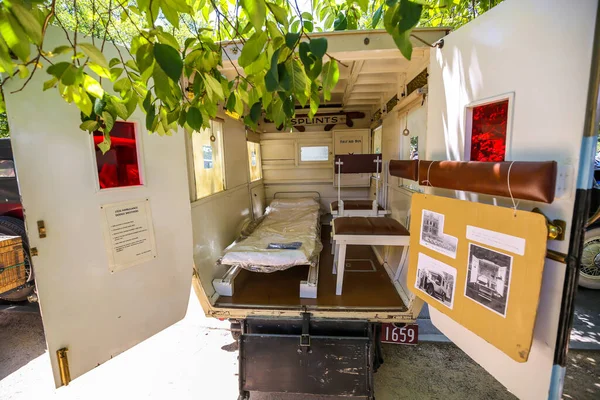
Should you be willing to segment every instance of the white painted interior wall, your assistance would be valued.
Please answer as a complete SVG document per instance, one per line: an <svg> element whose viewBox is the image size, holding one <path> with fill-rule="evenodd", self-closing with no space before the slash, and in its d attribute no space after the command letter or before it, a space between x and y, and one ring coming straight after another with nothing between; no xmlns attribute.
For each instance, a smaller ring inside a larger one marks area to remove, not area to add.
<svg viewBox="0 0 600 400"><path fill-rule="evenodd" d="M213 278L222 277L228 268L216 264L224 249L237 239L244 225L254 217L259 217L264 210L264 188L262 180L250 182L245 125L241 121L233 119L223 114L219 116L224 120L223 127L223 143L226 190L198 200L192 201L191 208L191 216L193 231L193 254L195 267L208 298L215 292L212 283ZM188 162L189 168L193 168L192 164ZM188 139L187 146L191 145ZM192 179L190 185L194 184Z"/></svg>
<svg viewBox="0 0 600 400"><path fill-rule="evenodd" d="M542 161L557 160L560 170L571 171L569 190L551 204L539 206L550 218L570 221L572 216L576 177L582 137L589 79L597 0L583 0L573 4L556 0L508 0L446 37L443 49L431 49L427 145L424 160L463 160L465 134L464 107L471 102L511 92L515 95L511 143L507 144L512 160ZM544 399L548 397L565 269L565 265L547 259L532 348L527 363L517 363L482 339L432 308L431 320L453 341L492 374L519 398ZM437 194L483 202L493 202L490 197L458 192L433 190ZM567 253L569 241L549 241L548 248ZM535 205L521 201L519 209L530 210ZM510 200L498 198L498 205L513 206ZM568 223L566 238L570 233Z"/></svg>

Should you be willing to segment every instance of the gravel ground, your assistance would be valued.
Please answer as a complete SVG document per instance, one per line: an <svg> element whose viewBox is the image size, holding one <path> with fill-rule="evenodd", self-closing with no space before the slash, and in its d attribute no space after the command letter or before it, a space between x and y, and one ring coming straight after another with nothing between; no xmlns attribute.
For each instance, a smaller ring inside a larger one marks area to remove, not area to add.
<svg viewBox="0 0 600 400"><path fill-rule="evenodd" d="M61 400L70 399L167 399L237 399L237 344L232 340L228 330L229 323L205 318L193 294L185 319L74 381L67 387L56 390L53 385L48 355L46 351L40 315L35 313L0 313L0 400L53 399ZM383 345L385 364L375 376L376 395L378 400L405 399L515 399L502 386L454 345L447 343L424 343L418 346ZM565 399L600 399L600 351L571 351L565 384ZM251 400L299 400L306 396L286 396L274 394L252 394Z"/></svg>

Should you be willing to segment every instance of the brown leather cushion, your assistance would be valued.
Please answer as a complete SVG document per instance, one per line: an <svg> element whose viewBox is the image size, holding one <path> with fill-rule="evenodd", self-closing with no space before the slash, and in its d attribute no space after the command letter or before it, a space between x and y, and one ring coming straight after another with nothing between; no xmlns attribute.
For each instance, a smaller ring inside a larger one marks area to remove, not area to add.
<svg viewBox="0 0 600 400"><path fill-rule="evenodd" d="M376 173L378 168L380 173L382 168L382 163L376 163L375 160L382 159L381 154L348 154L344 155L335 155L335 161L342 161L342 166L335 165L335 173L337 174L340 169L342 174L351 173Z"/></svg>
<svg viewBox="0 0 600 400"><path fill-rule="evenodd" d="M390 175L411 180L416 181L418 180L418 166L419 164L417 160L390 160L389 165L389 171Z"/></svg>
<svg viewBox="0 0 600 400"><path fill-rule="evenodd" d="M513 198L549 203L553 202L555 195L555 190L557 170L557 165L556 161L538 162L471 162L449 161L433 161L433 165L429 168L432 161L420 160L419 165L419 185L480 193L484 194L508 197L512 194ZM510 167L510 193L508 189L508 171Z"/></svg>
<svg viewBox="0 0 600 400"><path fill-rule="evenodd" d="M372 200L344 200L344 210L372 210ZM335 201L330 204L331 211L338 211L338 201ZM378 206L379 210L385 210L380 206Z"/></svg>
<svg viewBox="0 0 600 400"><path fill-rule="evenodd" d="M386 235L409 236L409 232L404 226L394 219L383 217L341 217L333 220L334 228L334 233L337 235Z"/></svg>

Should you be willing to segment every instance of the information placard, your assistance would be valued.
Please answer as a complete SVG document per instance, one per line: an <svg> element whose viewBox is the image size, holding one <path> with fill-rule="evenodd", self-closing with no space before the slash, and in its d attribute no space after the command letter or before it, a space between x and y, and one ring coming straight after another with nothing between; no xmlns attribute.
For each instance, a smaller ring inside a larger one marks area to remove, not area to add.
<svg viewBox="0 0 600 400"><path fill-rule="evenodd" d="M101 206L104 228L104 234L107 252L109 257L109 269L113 272L146 262L156 257L156 249L150 205L148 199L139 200L105 205Z"/></svg>
<svg viewBox="0 0 600 400"><path fill-rule="evenodd" d="M413 194L411 206L409 269L407 279L408 287L419 297L435 308L496 347L518 362L526 362L532 344L535 321L540 295L546 250L547 232L545 219L541 214L426 194Z"/></svg>

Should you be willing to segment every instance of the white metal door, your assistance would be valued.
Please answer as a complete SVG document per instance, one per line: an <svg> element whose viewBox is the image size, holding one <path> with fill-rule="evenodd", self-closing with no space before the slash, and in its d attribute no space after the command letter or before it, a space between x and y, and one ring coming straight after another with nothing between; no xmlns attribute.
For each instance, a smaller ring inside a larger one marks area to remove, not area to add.
<svg viewBox="0 0 600 400"><path fill-rule="evenodd" d="M507 0L493 9L445 37L443 49L432 49L430 59L426 149L420 149L420 158L428 160L464 160L470 146L467 128L467 105L495 98L508 98L513 121L508 126L506 160L531 161L557 160L559 171L557 197L552 204L544 205L522 202L518 205L519 209L531 211L537 205L552 219L567 220L566 240L548 242L548 249L564 254L575 254L577 243L569 243L570 231L575 223L573 211L582 191L589 190L592 155L595 137L585 137L590 77L594 42L598 0L581 0L578 4L556 0ZM573 290L573 280L566 280L577 268L546 258L540 301L535 324L533 343L527 363L518 363L475 334L435 309L430 307L431 319L435 326L518 397L524 399L560 398L565 363L559 361L568 341L568 312L562 308L564 288ZM503 206L512 206L510 199L495 199L470 193L456 192L456 197L466 200L488 202L496 201Z"/></svg>
<svg viewBox="0 0 600 400"><path fill-rule="evenodd" d="M146 134L142 114L138 111L132 116L136 131L138 162L142 185L100 190L96 159L91 136L79 129L80 119L77 108L64 102L54 90L41 92L42 83L47 77L38 72L25 90L11 95L18 82L12 82L4 88L13 148L31 248L39 251L33 261L47 344L57 388L61 383L56 351L66 347L70 376L74 379L174 323L184 317L189 297L193 266L191 220L184 139L183 132L170 138ZM121 222L131 222L131 227L138 230L134 240L128 241L112 233ZM59 30L50 29L44 45L51 49L64 43L64 34ZM38 221L44 221L48 236L42 239L38 233ZM117 55L113 46L106 46L107 60Z"/></svg>

